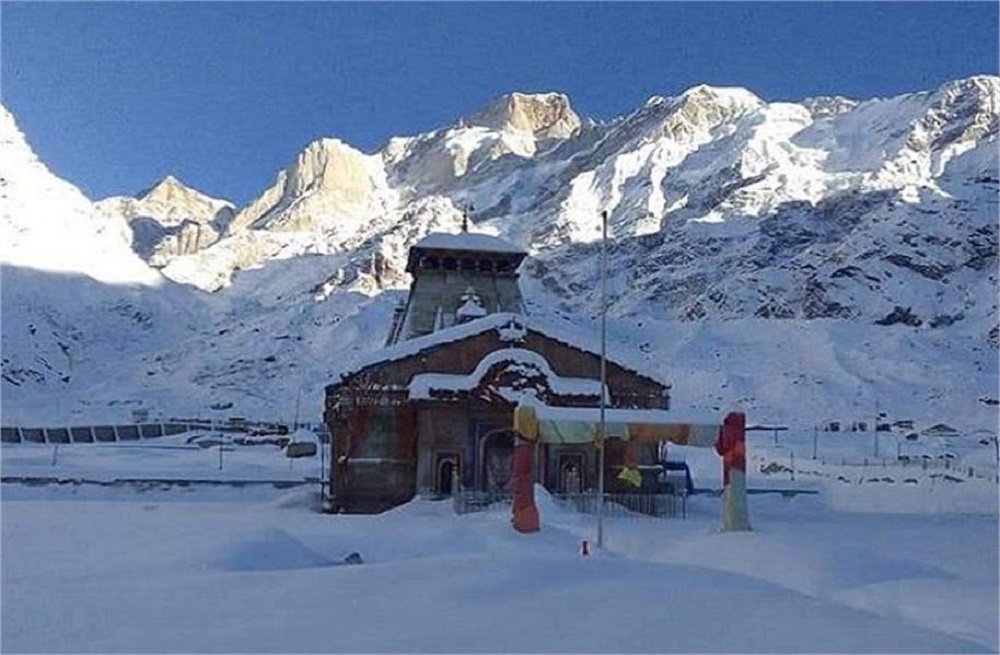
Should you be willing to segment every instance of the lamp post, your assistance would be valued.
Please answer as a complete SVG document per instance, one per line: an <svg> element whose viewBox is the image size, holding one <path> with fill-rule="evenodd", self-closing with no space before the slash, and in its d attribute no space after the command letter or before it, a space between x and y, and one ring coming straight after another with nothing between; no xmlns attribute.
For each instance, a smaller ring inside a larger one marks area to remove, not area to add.
<svg viewBox="0 0 1000 655"><path fill-rule="evenodd" d="M606 379L606 268L607 210L601 212L602 226L602 234L600 264L601 339L600 376L601 380L600 401L600 417L598 467L598 492L599 496L597 534L597 548L603 548L604 516L604 495L606 424L605 418L606 402L605 396L607 388Z"/></svg>

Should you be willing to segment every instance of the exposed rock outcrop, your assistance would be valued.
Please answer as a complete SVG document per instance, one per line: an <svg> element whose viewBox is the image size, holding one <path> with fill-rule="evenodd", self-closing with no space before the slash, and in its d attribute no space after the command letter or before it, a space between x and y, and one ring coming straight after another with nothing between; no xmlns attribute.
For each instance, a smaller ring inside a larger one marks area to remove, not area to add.
<svg viewBox="0 0 1000 655"><path fill-rule="evenodd" d="M131 232L130 242L133 250L154 267L164 267L177 256L194 254L215 243L233 220L235 209L231 203L208 196L187 186L175 177L169 175L134 197L110 197L95 204L96 211L107 219L122 219L127 223Z"/></svg>
<svg viewBox="0 0 1000 655"><path fill-rule="evenodd" d="M497 131L517 131L529 133L537 139L563 139L571 137L581 127L581 120L571 107L567 96L557 93L531 94L511 93L496 100L482 110L465 118L464 123L471 127L483 127Z"/></svg>

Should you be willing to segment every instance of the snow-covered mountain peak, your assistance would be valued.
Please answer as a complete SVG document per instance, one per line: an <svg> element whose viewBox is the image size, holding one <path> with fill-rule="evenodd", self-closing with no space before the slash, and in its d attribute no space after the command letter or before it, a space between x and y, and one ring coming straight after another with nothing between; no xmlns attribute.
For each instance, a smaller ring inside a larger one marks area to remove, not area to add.
<svg viewBox="0 0 1000 655"><path fill-rule="evenodd" d="M763 100L745 88L739 87L722 87L700 84L688 89L672 100L676 111L686 112L693 117L703 115L709 118L717 114L728 118L736 115L750 112L758 109L766 104Z"/></svg>
<svg viewBox="0 0 1000 655"><path fill-rule="evenodd" d="M464 178L472 171L486 176L496 162L509 161L508 155L523 159L530 159L576 136L584 125L565 95L557 93L528 94L515 92L498 98L479 111L461 118L453 125L428 133L407 138L391 138L381 152L391 185L407 188L417 193L435 192Z"/></svg>
<svg viewBox="0 0 1000 655"><path fill-rule="evenodd" d="M715 87L702 84L691 88L672 100L669 117L662 124L662 136L682 142L696 140L703 137L724 123L731 123L740 116L757 111L766 105L761 99L746 89L735 87Z"/></svg>
<svg viewBox="0 0 1000 655"><path fill-rule="evenodd" d="M52 174L38 159L9 111L0 106L0 196L3 200L0 221L3 236L0 240L0 264L66 275L83 275L103 283L129 285L159 285L163 279L130 250L128 243L128 229L122 219L96 215L92 204L77 188Z"/></svg>
<svg viewBox="0 0 1000 655"><path fill-rule="evenodd" d="M469 126L483 127L498 131L515 131L528 133L539 139L551 138L562 139L570 137L580 128L581 120L571 107L569 99L566 95L554 92L531 94L515 92L503 96L492 102L483 109L465 118L464 123Z"/></svg>
<svg viewBox="0 0 1000 655"><path fill-rule="evenodd" d="M703 83L691 87L680 94L677 98L684 101L695 102L702 104L716 104L732 106L740 106L757 107L764 103L756 94L743 87L717 86Z"/></svg>
<svg viewBox="0 0 1000 655"><path fill-rule="evenodd" d="M172 175L168 175L149 188L132 197L120 196L107 198L95 204L96 212L106 220L125 221L131 233L129 242L133 250L145 259L151 266L163 267L175 256L194 253L216 242L235 216L235 207L227 201L214 198L189 187Z"/></svg>
<svg viewBox="0 0 1000 655"><path fill-rule="evenodd" d="M135 199L152 203L195 204L200 203L217 205L222 204L232 205L226 201L213 198L185 184L174 175L167 175L152 186L136 194Z"/></svg>
<svg viewBox="0 0 1000 655"><path fill-rule="evenodd" d="M966 93L972 93L984 97L992 97L995 106L997 97L1000 93L1000 76L983 74L946 82L940 87L939 91L945 92Z"/></svg>
<svg viewBox="0 0 1000 655"><path fill-rule="evenodd" d="M333 227L346 215L371 217L374 212L385 207L381 194L387 191L381 154L367 155L336 138L322 138L308 144L296 157L289 167L280 172L271 187L238 214L230 226L229 235L248 228L290 232L313 232Z"/></svg>
<svg viewBox="0 0 1000 655"><path fill-rule="evenodd" d="M996 134L998 129L998 108L1000 108L1000 77L992 76L979 76L946 83L932 96L933 102L927 117L931 129L943 127L946 123L951 123L948 129L942 132L937 146L978 139L991 134Z"/></svg>
<svg viewBox="0 0 1000 655"><path fill-rule="evenodd" d="M137 216L147 216L164 224L177 224L185 220L193 220L200 223L208 223L216 219L221 210L227 209L230 214L234 211L233 205L228 201L212 197L186 185L173 175L168 175L150 187L140 192L134 198L121 198L125 200L134 200L130 204L135 211L127 217L130 221Z"/></svg>
<svg viewBox="0 0 1000 655"><path fill-rule="evenodd" d="M364 154L338 139L332 138L322 138L311 143L298 155L288 174L286 193L297 195L309 191L338 191L353 197L364 193L370 174L370 156Z"/></svg>

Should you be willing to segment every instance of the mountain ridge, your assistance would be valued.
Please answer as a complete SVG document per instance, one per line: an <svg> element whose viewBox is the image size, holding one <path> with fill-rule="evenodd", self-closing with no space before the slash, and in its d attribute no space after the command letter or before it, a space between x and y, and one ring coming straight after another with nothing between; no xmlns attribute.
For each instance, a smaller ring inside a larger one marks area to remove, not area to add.
<svg viewBox="0 0 1000 655"><path fill-rule="evenodd" d="M814 98L795 103L765 101L746 89L699 85L671 98L653 97L629 114L601 123L577 116L564 94L507 94L449 125L425 134L390 139L380 150L367 154L333 137L318 138L301 150L258 197L240 208L188 188L169 176L130 201L114 198L91 204L77 191L72 202L73 229L99 233L116 254L89 259L72 271L102 281L99 270L119 259L150 267L139 275L153 291L130 295L109 286L96 291L114 321L87 320L59 305L77 282L60 278L30 282L51 288L52 302L30 295L4 293L4 371L18 371L13 408L30 416L29 399L59 389L79 411L129 399L182 407L254 397L254 388L273 390L277 406L295 394L296 379L316 395L331 372L325 358L351 360L373 349L371 337L410 282L405 267L407 248L432 231L458 232L467 213L473 230L507 239L529 251L521 282L531 311L591 318L598 314L599 212L608 210L611 262L609 313L618 331L613 338L662 363L665 379L684 378L677 390L715 406L732 403L790 418L800 406L827 412L822 402L794 385L838 384L828 403L845 409L857 403L846 380L864 378L878 396L915 412L931 412L995 393L997 362L997 99L1000 77L975 76L927 91L879 99ZM3 266L58 271L31 219L44 207L24 192L3 227L37 235L38 249L17 253L4 246ZM6 189L55 184L50 173L27 163L30 150L19 131L0 145ZM741 347L735 326L744 326L753 349L782 357L774 338L793 344L786 356L814 362L817 373L801 372L794 361L754 362L783 386L762 386L734 353ZM142 382L133 393L80 367L104 356ZM149 323L154 329L139 328L129 363L120 363L103 333ZM65 345L77 361L70 383L38 362L62 359ZM930 381L918 362L933 362L952 373ZM36 329L45 316L53 317L53 337L42 343ZM262 334L287 334L300 336L272 349ZM162 324L176 302L185 320L168 329ZM834 362L815 362L809 348L836 353ZM134 209L145 200L162 204L163 215ZM966 379L957 378L952 361L977 371ZM203 213L192 212L194 194L206 199ZM894 373L880 381L868 361ZM672 345L657 333L675 336L688 346Z"/></svg>

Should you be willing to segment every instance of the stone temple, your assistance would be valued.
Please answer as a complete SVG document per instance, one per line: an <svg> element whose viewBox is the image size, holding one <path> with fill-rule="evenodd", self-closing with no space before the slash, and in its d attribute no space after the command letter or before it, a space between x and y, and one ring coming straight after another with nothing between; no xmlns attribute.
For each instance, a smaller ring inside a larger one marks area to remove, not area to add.
<svg viewBox="0 0 1000 655"><path fill-rule="evenodd" d="M383 348L326 387L324 420L332 437L329 507L339 512L379 512L418 496L446 497L455 492L455 485L499 497L510 493L512 452L514 446L513 411L518 402L559 407L598 407L603 393L610 409L669 409L670 385L610 355L607 360L606 389L600 383L600 344L598 336L565 322L546 321L526 314L517 272L527 253L498 237L464 231L458 234L432 233L410 248L406 269L413 279L407 301L396 309ZM544 444L537 450L537 481L556 493L572 493L596 489L599 458L593 444ZM627 453L625 443L611 439L606 444L605 475L607 491L636 491L616 478L627 456L631 463L653 463L658 457L652 444Z"/></svg>

